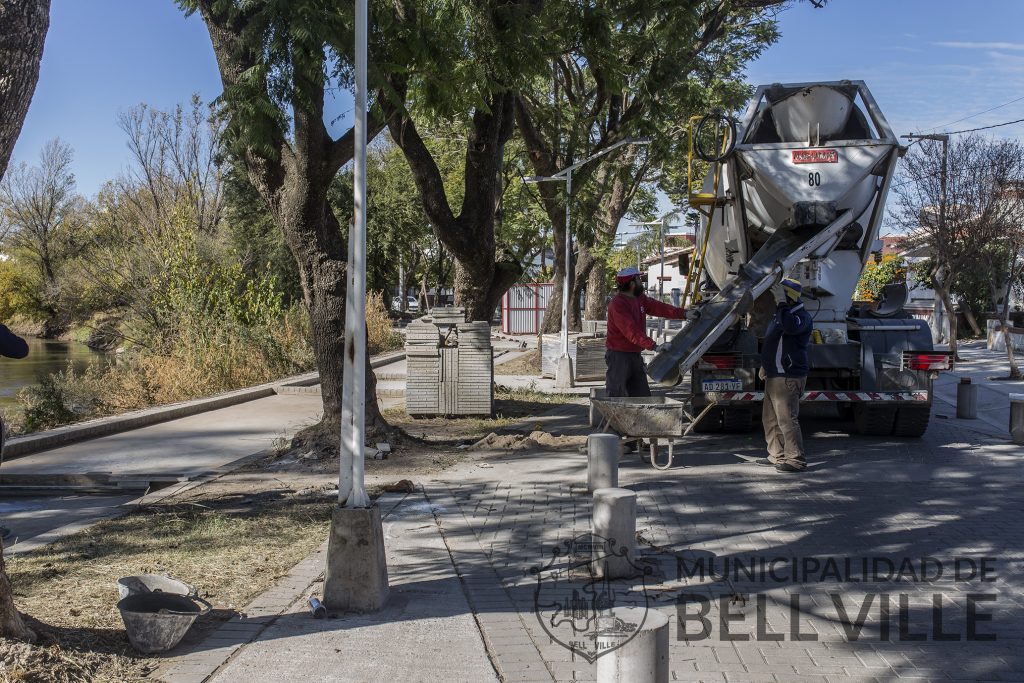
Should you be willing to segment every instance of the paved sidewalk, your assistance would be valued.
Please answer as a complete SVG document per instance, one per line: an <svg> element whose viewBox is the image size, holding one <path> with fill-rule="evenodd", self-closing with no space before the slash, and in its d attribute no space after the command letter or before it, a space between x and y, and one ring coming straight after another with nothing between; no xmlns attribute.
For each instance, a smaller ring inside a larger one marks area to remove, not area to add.
<svg viewBox="0 0 1024 683"><path fill-rule="evenodd" d="M325 560L326 543L280 584L245 609L246 618L232 620L191 652L178 655L164 665L158 677L175 683L279 681L334 681L346 683L460 681L485 683L498 680L465 594L463 581L451 571L451 560L435 516L450 513L418 493L404 497L384 496L381 501L391 592L388 606L377 614L313 619L305 600L310 594L322 595L322 572Z"/></svg>
<svg viewBox="0 0 1024 683"><path fill-rule="evenodd" d="M968 428L982 429L1001 435L1009 435L1009 393L1024 393L1024 380L989 380L993 377L1002 378L1008 375L1008 366L1005 352L991 351L986 348L984 341L972 341L959 344L959 354L962 358L951 373L942 373L935 384L935 395L941 403L937 413L956 419L956 386L963 377L969 378L978 388L978 418L974 420L958 420L957 422Z"/></svg>
<svg viewBox="0 0 1024 683"><path fill-rule="evenodd" d="M792 681L1024 680L1024 499L1020 449L1000 438L936 419L923 439L872 439L850 435L840 424L805 421L811 468L804 475L783 475L738 459L761 454L759 434L698 436L677 450L677 467L666 473L656 472L632 454L621 461L620 484L637 492L641 561L655 572L646 582L629 582L626 588L671 618L671 681ZM529 569L549 563L554 549L590 530L591 501L585 490L585 455L561 453L494 453L446 472L424 487L428 501L407 498L387 521L388 551L395 601L381 614L324 621L310 619L300 601L251 645L241 648L212 681L481 681L560 682L595 680L596 665L557 642L546 600L536 598L545 587ZM931 582L909 575L859 578L860 564L881 558L900 565L929 557L943 564L945 575ZM792 558L805 569L835 560L838 574L795 577L726 567L726 560L757 566L757 559ZM956 557L994 566L994 582L952 573ZM710 638L696 639L700 620L690 619L681 637L679 613L692 616L706 602ZM557 411L563 425L583 425L586 406L567 406ZM994 642L967 638L973 633L996 636ZM852 637L863 610L861 637Z"/></svg>

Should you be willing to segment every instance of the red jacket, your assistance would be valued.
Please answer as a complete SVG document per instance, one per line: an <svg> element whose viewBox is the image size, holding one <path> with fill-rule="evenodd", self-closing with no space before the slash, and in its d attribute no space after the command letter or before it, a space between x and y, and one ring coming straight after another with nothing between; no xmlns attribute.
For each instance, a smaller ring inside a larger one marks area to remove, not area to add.
<svg viewBox="0 0 1024 683"><path fill-rule="evenodd" d="M650 315L670 319L684 319L684 309L675 307L650 298L644 295L633 297L620 292L611 301L608 308L606 347L611 350L623 352L639 352L644 349L653 350L658 344L646 334L646 316Z"/></svg>

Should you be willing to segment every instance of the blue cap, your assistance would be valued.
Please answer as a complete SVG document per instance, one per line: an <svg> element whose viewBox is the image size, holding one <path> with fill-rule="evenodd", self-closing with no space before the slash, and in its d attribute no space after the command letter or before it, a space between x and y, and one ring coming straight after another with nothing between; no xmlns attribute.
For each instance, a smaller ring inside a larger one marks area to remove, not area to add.
<svg viewBox="0 0 1024 683"><path fill-rule="evenodd" d="M636 277L641 275L640 271L634 267L628 267L619 271L616 276L616 279L619 284L624 284Z"/></svg>

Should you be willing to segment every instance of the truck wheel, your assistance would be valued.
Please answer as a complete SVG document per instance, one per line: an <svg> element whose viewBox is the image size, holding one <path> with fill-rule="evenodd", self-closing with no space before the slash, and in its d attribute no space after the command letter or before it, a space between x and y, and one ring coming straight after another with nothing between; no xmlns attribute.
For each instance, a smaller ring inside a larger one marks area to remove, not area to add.
<svg viewBox="0 0 1024 683"><path fill-rule="evenodd" d="M743 433L750 432L753 428L753 410L746 407L728 407L723 409L723 431L730 433Z"/></svg>
<svg viewBox="0 0 1024 683"><path fill-rule="evenodd" d="M693 431L699 433L713 433L722 431L722 410L719 406L711 409L694 427ZM703 409L697 411L698 415Z"/></svg>
<svg viewBox="0 0 1024 683"><path fill-rule="evenodd" d="M857 431L861 434L875 436L886 436L891 434L896 415L896 408L891 406L864 404L855 404L854 409L854 420Z"/></svg>
<svg viewBox="0 0 1024 683"><path fill-rule="evenodd" d="M897 411L892 432L895 436L908 437L920 437L926 432L930 417L930 406L915 406L900 406Z"/></svg>

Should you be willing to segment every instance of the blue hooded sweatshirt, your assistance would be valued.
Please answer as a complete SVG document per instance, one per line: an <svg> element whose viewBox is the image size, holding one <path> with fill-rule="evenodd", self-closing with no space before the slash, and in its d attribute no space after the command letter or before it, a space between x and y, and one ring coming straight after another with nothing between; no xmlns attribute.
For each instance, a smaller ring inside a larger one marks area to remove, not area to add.
<svg viewBox="0 0 1024 683"><path fill-rule="evenodd" d="M794 304L784 303L779 304L766 332L761 353L761 361L767 377L784 377L797 378L806 377L809 371L808 350L812 329L812 318L801 300Z"/></svg>

